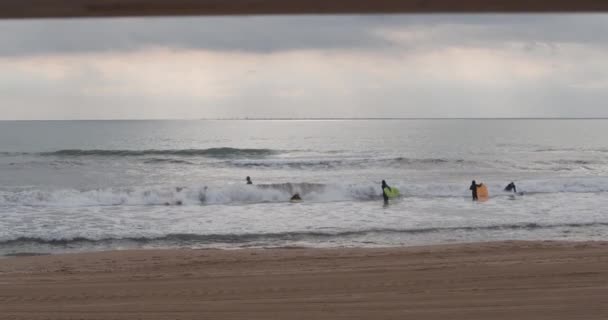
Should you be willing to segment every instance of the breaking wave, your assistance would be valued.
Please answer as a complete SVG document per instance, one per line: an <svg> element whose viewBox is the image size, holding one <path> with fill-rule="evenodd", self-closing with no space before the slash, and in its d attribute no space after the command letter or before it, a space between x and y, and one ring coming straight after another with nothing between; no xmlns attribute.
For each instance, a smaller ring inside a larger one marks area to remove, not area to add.
<svg viewBox="0 0 608 320"><path fill-rule="evenodd" d="M163 205L193 205L238 204L285 202L295 193L299 193L305 202L369 201L381 199L381 191L378 182L366 182L358 184L283 183L251 185L200 186L167 186L147 187L113 188L86 190L69 189L49 190L28 189L0 191L0 206L43 206L66 207L95 206ZM578 178L543 180L531 180L517 182L518 191L528 195L554 193L593 193L608 192L608 178ZM435 198L448 197L470 197L466 180L461 184L439 182L422 184L402 183L395 180L391 185L400 189L403 197ZM504 183L486 182L492 197L504 197L509 195L503 191Z"/></svg>
<svg viewBox="0 0 608 320"><path fill-rule="evenodd" d="M71 207L88 206L159 205L190 205L213 204L237 204L279 202L287 202L294 193L299 193L306 201L325 202L347 200L356 201L377 199L381 197L380 189L375 186L331 186L323 184L303 183L282 183L278 184L246 185L233 185L218 187L197 186L193 187L165 187L115 188L88 190L65 189L52 191L36 190L0 191L0 205L39 206Z"/></svg>

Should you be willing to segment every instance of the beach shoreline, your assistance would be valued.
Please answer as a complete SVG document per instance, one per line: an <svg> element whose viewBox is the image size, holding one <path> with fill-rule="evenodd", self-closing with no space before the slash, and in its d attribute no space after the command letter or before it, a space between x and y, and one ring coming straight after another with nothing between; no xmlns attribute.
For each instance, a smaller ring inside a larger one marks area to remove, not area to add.
<svg viewBox="0 0 608 320"><path fill-rule="evenodd" d="M503 241L496 242L388 248L355 248L321 249L295 248L222 250L210 249L132 250L80 253L26 257L13 257L0 260L0 303L4 319L258 319L390 319L399 318L428 319L604 319L608 317L608 242Z"/></svg>

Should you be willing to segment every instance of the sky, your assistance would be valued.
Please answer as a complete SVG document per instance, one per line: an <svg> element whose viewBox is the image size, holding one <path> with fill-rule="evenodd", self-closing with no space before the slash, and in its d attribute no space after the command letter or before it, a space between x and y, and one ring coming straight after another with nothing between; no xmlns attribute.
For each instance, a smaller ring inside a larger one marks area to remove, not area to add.
<svg viewBox="0 0 608 320"><path fill-rule="evenodd" d="M215 118L466 117L608 117L608 108L604 105L608 95L608 14L532 15L501 15L390 15L213 17L11 20L0 21L0 120L57 119L188 119Z"/></svg>

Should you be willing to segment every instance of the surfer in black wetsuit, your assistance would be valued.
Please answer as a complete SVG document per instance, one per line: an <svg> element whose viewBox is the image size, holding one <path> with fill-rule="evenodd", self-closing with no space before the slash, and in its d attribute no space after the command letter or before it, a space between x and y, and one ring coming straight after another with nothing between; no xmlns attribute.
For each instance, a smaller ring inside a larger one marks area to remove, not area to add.
<svg viewBox="0 0 608 320"><path fill-rule="evenodd" d="M249 185L253 184L250 177L248 175L246 178L246 183Z"/></svg>
<svg viewBox="0 0 608 320"><path fill-rule="evenodd" d="M385 181L386 180L382 180L382 192L383 198L385 203L388 203L389 198L385 191L385 188L389 190L390 191L392 191L390 187L390 185L389 187Z"/></svg>
<svg viewBox="0 0 608 320"><path fill-rule="evenodd" d="M300 193L296 193L291 197L290 201L300 201L302 200L299 194Z"/></svg>
<svg viewBox="0 0 608 320"><path fill-rule="evenodd" d="M477 189L479 186L480 188L482 184L476 184L476 182L477 181L473 180L471 186L470 185L470 189L472 192L472 199L473 201L478 200Z"/></svg>
<svg viewBox="0 0 608 320"><path fill-rule="evenodd" d="M514 183L512 182L511 182L505 187L504 191L510 192L513 191L515 193L517 193L516 187Z"/></svg>

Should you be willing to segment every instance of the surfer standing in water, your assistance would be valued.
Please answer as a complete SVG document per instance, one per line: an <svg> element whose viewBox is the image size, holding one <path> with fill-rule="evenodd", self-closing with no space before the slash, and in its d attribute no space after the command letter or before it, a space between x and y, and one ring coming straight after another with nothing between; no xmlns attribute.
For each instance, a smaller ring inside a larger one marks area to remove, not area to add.
<svg viewBox="0 0 608 320"><path fill-rule="evenodd" d="M248 175L246 178L246 182L248 185L252 185L253 184L251 179Z"/></svg>
<svg viewBox="0 0 608 320"><path fill-rule="evenodd" d="M382 180L382 193L385 205L386 204L387 204L389 199L388 195L386 193L385 189L388 189L388 191L392 191L390 187L391 186L388 186L385 180Z"/></svg>
<svg viewBox="0 0 608 320"><path fill-rule="evenodd" d="M477 188L482 186L482 184L476 184L476 182L477 181L473 180L471 185L469 189L472 191L472 200L474 201L478 200L477 189Z"/></svg>

